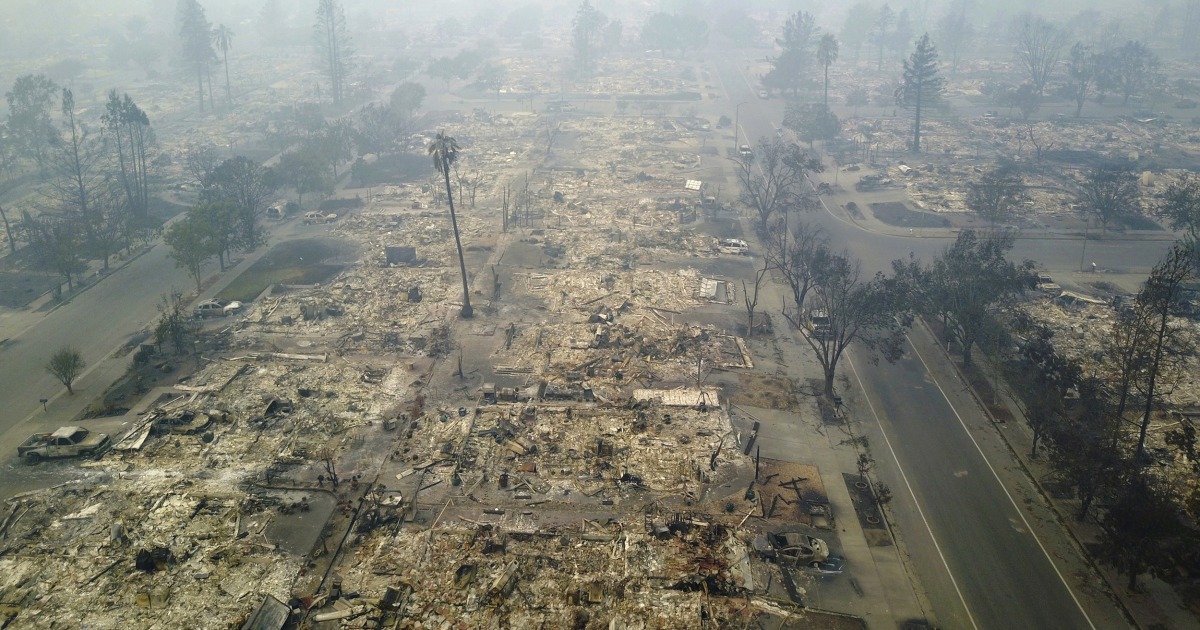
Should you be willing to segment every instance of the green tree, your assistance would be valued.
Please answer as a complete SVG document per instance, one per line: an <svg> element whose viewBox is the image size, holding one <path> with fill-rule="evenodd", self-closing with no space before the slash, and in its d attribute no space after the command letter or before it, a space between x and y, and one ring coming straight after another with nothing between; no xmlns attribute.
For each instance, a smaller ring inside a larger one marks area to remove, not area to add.
<svg viewBox="0 0 1200 630"><path fill-rule="evenodd" d="M1107 495L1112 488L1119 485L1122 476L1128 468L1126 460L1122 458L1115 442L1121 434L1122 425L1112 413L1104 383L1096 376L1082 378L1079 384L1080 401L1078 411L1065 415L1060 423L1048 433L1050 461L1058 476L1074 488L1079 504L1074 518L1081 522L1086 518L1096 498Z"/></svg>
<svg viewBox="0 0 1200 630"><path fill-rule="evenodd" d="M1169 575L1177 564L1177 553L1184 548L1185 534L1174 498L1161 480L1146 472L1136 472L1119 489L1113 503L1109 505L1100 521L1101 529L1101 543L1106 551L1101 557L1101 561L1128 577L1127 589L1137 592L1137 578L1148 571L1155 576Z"/></svg>
<svg viewBox="0 0 1200 630"><path fill-rule="evenodd" d="M190 177L190 181L198 187L202 187L212 171L221 163L218 154L218 150L215 144L207 140L191 142L185 147L183 161L184 172Z"/></svg>
<svg viewBox="0 0 1200 630"><path fill-rule="evenodd" d="M412 117L421 106L426 96L426 91L423 85L413 82L403 82L395 88L389 98L389 104L393 111L399 116L406 119Z"/></svg>
<svg viewBox="0 0 1200 630"><path fill-rule="evenodd" d="M215 255L209 227L205 222L189 212L185 217L172 223L164 234L163 241L170 249L169 255L175 262L177 266L185 270L196 284L197 294L202 290L203 272L204 264Z"/></svg>
<svg viewBox="0 0 1200 630"><path fill-rule="evenodd" d="M29 243L37 262L41 267L52 270L60 275L66 280L69 291L74 288L74 278L84 270L80 249L83 240L80 228L80 222L61 215L56 216L47 213L34 218L26 210L22 214L22 225L26 233L26 239Z"/></svg>
<svg viewBox="0 0 1200 630"><path fill-rule="evenodd" d="M212 33L213 43L222 54L226 83L227 106L232 108L232 97L228 59L228 53L231 48L234 35L233 30L221 23Z"/></svg>
<svg viewBox="0 0 1200 630"><path fill-rule="evenodd" d="M828 109L829 67L838 60L839 52L839 45L837 39L832 34L826 33L821 38L817 46L816 57L823 69L823 104L826 110Z"/></svg>
<svg viewBox="0 0 1200 630"><path fill-rule="evenodd" d="M1090 170L1076 192L1076 199L1080 212L1086 217L1093 218L1099 222L1105 235L1110 223L1141 215L1141 207L1139 182L1131 167L1123 164L1107 163L1098 166Z"/></svg>
<svg viewBox="0 0 1200 630"><path fill-rule="evenodd" d="M771 59L771 67L762 79L764 86L784 92L790 90L795 94L807 78L814 60L813 55L819 32L814 16L807 12L796 12L785 22L781 36L775 41L781 50L780 55Z"/></svg>
<svg viewBox="0 0 1200 630"><path fill-rule="evenodd" d="M56 135L50 114L59 87L44 75L26 74L16 79L11 90L5 94L8 105L7 131L10 136L17 155L34 161L40 169L44 169L51 145L51 141Z"/></svg>
<svg viewBox="0 0 1200 630"><path fill-rule="evenodd" d="M463 292L463 305L460 313L463 318L471 318L474 314L471 306L468 279L454 204L450 176L452 166L457 160L459 152L459 147L457 142L453 137L446 135L444 131L440 131L428 147L428 153L431 157L435 169L443 176L450 213L451 220L460 267Z"/></svg>
<svg viewBox="0 0 1200 630"><path fill-rule="evenodd" d="M922 112L923 108L939 102L944 89L945 80L939 74L937 52L927 33L918 40L914 51L904 63L903 81L895 93L896 101L900 106L914 110L914 124L913 141L911 147L914 153L920 153L920 136Z"/></svg>
<svg viewBox="0 0 1200 630"><path fill-rule="evenodd" d="M303 204L303 195L312 192L328 194L334 190L334 181L331 177L326 161L318 152L311 148L304 148L299 150L286 153L281 156L275 170L281 181L285 183L297 193L297 204Z"/></svg>
<svg viewBox="0 0 1200 630"><path fill-rule="evenodd" d="M961 230L955 241L921 275L920 286L925 287L923 301L927 309L939 315L942 319L947 337L954 340L961 350L964 364L971 365L975 345L986 336L987 331L996 326L995 313L1011 305L1014 298L1023 292L1033 274L1033 261L1016 264L1006 259L1014 244L1014 237L1008 233L993 233L980 236L973 230Z"/></svg>
<svg viewBox="0 0 1200 630"><path fill-rule="evenodd" d="M323 69L330 79L332 100L336 104L340 104L345 94L347 79L353 50L350 36L347 29L345 16L341 3L336 0L319 0L314 31L314 40L318 54L322 61Z"/></svg>
<svg viewBox="0 0 1200 630"><path fill-rule="evenodd" d="M70 395L74 395L73 383L81 374L86 365L81 353L76 349L70 346L62 346L52 354L45 367L46 371L63 383Z"/></svg>
<svg viewBox="0 0 1200 630"><path fill-rule="evenodd" d="M308 143L306 147L322 158L330 169L333 183L337 181L339 174L339 165L349 160L353 155L355 133L352 124L345 120L339 120L326 124L320 134Z"/></svg>
<svg viewBox="0 0 1200 630"><path fill-rule="evenodd" d="M202 203L188 210L188 217L199 225L204 230L204 234L212 254L217 257L221 271L225 271L232 252L237 249L247 249L257 246L258 243L245 244L243 231L241 227L239 210L229 203Z"/></svg>
<svg viewBox="0 0 1200 630"><path fill-rule="evenodd" d="M412 126L411 118L398 113L392 106L375 103L369 103L360 110L355 129L355 142L363 154L374 154L381 157L399 152L403 147Z"/></svg>
<svg viewBox="0 0 1200 630"><path fill-rule="evenodd" d="M589 0L583 0L574 17L572 25L572 46L574 53L574 65L576 73L582 76L589 76L595 69L602 32L607 19L604 15L593 7Z"/></svg>
<svg viewBox="0 0 1200 630"><path fill-rule="evenodd" d="M794 132L800 140L808 142L811 149L815 141L828 141L837 137L841 130L841 122L835 114L826 106L819 104L809 104L799 105L789 102L783 122L784 127Z"/></svg>
<svg viewBox="0 0 1200 630"><path fill-rule="evenodd" d="M1020 113L1023 121L1028 122L1031 116L1040 109L1040 102L1041 98L1038 94L1036 88L1030 82L1024 82L1015 89L1014 89L1007 95L1007 99L1010 106L1016 107Z"/></svg>
<svg viewBox="0 0 1200 630"><path fill-rule="evenodd" d="M504 66L498 63L489 63L482 64L478 70L476 76L476 85L483 90L495 91L498 99L500 91L504 86L507 74Z"/></svg>
<svg viewBox="0 0 1200 630"><path fill-rule="evenodd" d="M969 183L966 202L968 208L993 225L1010 219L1020 212L1029 198L1026 186L1017 167L1010 163L1004 163L987 172L975 182Z"/></svg>
<svg viewBox="0 0 1200 630"><path fill-rule="evenodd" d="M449 82L459 74L459 67L454 58L447 56L442 56L430 60L426 67L426 74L432 78L443 81L447 90L449 90Z"/></svg>
<svg viewBox="0 0 1200 630"><path fill-rule="evenodd" d="M198 100L200 111L204 112L204 82L216 57L212 44L211 35L212 29L204 10L197 0L178 0L176 20L177 31L180 38L179 58L185 66L195 73L198 84Z"/></svg>

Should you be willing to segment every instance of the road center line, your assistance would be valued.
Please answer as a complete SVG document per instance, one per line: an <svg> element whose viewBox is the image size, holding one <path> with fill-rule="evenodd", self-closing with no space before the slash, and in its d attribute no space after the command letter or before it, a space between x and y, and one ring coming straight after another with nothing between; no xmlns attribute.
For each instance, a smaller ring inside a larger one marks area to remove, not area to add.
<svg viewBox="0 0 1200 630"><path fill-rule="evenodd" d="M1092 621L1078 598L1044 545L1034 530L1015 500L982 450L978 442L971 433L962 417L953 404L910 337L906 334L906 339L925 369L931 380L937 388L953 412L960 425L991 472L1016 512L1054 570L1056 574L1066 589L1090 628L1095 630L1096 626Z"/></svg>
<svg viewBox="0 0 1200 630"><path fill-rule="evenodd" d="M926 517L920 503L888 437L877 412L850 357L846 355L846 360L861 390L890 453L916 507L919 515L924 524L965 612L972 627L978 630L978 626L968 606L950 567Z"/></svg>

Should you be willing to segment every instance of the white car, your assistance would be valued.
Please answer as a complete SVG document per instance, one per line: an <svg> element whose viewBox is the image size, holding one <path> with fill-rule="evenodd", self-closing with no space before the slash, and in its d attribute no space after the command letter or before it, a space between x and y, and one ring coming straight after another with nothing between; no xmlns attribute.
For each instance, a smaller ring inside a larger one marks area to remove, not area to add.
<svg viewBox="0 0 1200 630"><path fill-rule="evenodd" d="M739 147L738 152L740 156L747 157L751 157L753 154L751 147L743 144Z"/></svg>
<svg viewBox="0 0 1200 630"><path fill-rule="evenodd" d="M239 301L231 301L223 307L222 311L224 315L229 316L237 313L241 311L243 304Z"/></svg>

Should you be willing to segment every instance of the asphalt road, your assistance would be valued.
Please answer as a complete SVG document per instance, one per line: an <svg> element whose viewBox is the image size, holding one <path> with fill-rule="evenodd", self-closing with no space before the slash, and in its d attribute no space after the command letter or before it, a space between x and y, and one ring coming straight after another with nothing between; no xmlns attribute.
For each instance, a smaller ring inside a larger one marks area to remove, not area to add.
<svg viewBox="0 0 1200 630"><path fill-rule="evenodd" d="M940 626L955 628L1068 628L1121 627L1127 625L1118 609L1096 592L1084 597L1070 571L1077 571L1087 578L1065 533L1034 500L1017 502L1012 496L1032 497L1027 480L1012 470L1011 459L977 407L970 403L924 331L912 332L917 345L897 364L872 366L860 352L852 352L838 369L863 396L855 412L874 428L873 449L880 466L879 475L888 482L896 496L892 512L912 564ZM844 247L863 261L864 270L888 269L890 260L914 254L925 261L940 253L954 235L935 237L878 234L859 227L835 207L805 218L823 226L835 247ZM756 138L773 135L782 117L782 104L776 99L759 99L736 62L725 61L719 69L730 99L727 116L740 104L741 137ZM1126 273L1147 273L1170 243L1113 239L1087 245L1087 262ZM1033 259L1050 272L1079 270L1083 242L1054 235L1039 237L1024 233L1011 253L1014 259ZM921 360L914 350L924 346L927 359Z"/></svg>
<svg viewBox="0 0 1200 630"><path fill-rule="evenodd" d="M190 278L168 258L168 248L160 243L125 266L107 275L65 304L46 314L20 314L29 323L0 348L0 436L0 444L6 449L39 427L38 417L44 414L39 398L48 398L50 411L64 404L65 388L43 368L50 354L60 346L69 345L80 351L87 365L85 372L75 387L77 392L73 399L86 397L89 401L104 390L110 380L102 379L100 372L109 374L112 361L107 358L157 317L160 300L176 288L185 292L194 285Z"/></svg>
<svg viewBox="0 0 1200 630"><path fill-rule="evenodd" d="M971 434L992 432L966 396L942 395L945 387L960 387L956 380L947 385L928 371L921 357L936 360L935 343L922 328L913 330L914 347L896 364L871 365L859 359L851 374L860 378L872 401L862 411L875 410L879 429L888 439L874 442L875 453L896 457L895 481L889 484L902 497L892 514L905 510L906 529L928 527L933 550L911 556L919 574L938 576L942 588L929 590L940 624L955 628L1077 628L1112 627L1121 620L1113 609L1101 613L1108 623L1092 621L1077 600L1078 596L1060 575L1063 569L1052 563L1042 545L1070 553L1058 531L1030 526L1032 507L1018 508L992 471L992 466L1003 466L1007 452L977 448ZM874 413L861 413L864 421L875 420ZM1005 484L1021 484L1020 478L1008 478Z"/></svg>

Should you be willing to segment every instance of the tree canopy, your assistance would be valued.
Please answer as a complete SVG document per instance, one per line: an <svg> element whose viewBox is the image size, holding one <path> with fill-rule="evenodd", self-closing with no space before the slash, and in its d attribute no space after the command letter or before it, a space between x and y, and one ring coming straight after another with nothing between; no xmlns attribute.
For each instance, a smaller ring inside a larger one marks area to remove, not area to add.
<svg viewBox="0 0 1200 630"><path fill-rule="evenodd" d="M896 101L900 106L914 110L913 140L910 147L914 153L920 153L921 123L923 109L939 102L944 89L945 80L939 73L937 52L927 33L918 41L913 52L905 62L902 80L895 93Z"/></svg>

